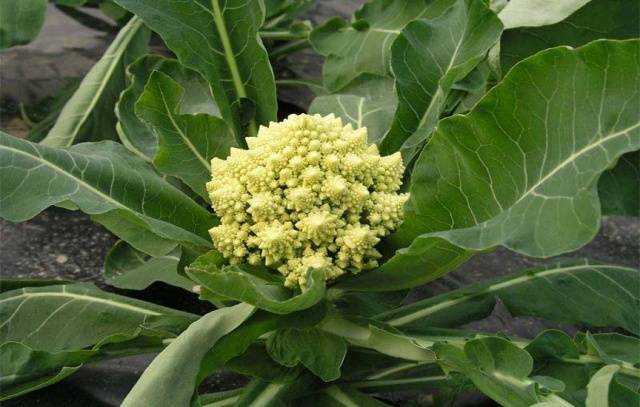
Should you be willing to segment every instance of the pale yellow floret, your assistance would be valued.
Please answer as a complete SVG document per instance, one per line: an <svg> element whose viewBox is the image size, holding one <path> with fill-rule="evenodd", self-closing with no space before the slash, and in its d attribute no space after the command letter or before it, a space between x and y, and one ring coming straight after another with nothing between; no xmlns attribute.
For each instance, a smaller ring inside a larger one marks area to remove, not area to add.
<svg viewBox="0 0 640 407"><path fill-rule="evenodd" d="M347 273L375 267L380 256L375 247L381 237L386 236L402 222L403 206L409 196L398 193L404 168L400 154L381 157L375 145L368 146L366 128L353 129L334 116L291 115L287 120L259 127L258 136L245 139L249 150L233 149L226 160L212 159L212 181L206 184L213 206L222 223L210 230L215 247L232 262L246 262L253 265L263 264L279 271L285 276L285 286L293 288L306 286L308 269L313 268L322 270L325 279L330 280Z"/></svg>

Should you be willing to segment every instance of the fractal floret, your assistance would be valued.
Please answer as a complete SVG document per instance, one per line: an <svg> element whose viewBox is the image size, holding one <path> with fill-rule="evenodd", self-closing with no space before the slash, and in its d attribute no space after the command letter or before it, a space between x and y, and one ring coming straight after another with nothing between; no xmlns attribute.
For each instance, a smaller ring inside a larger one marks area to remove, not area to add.
<svg viewBox="0 0 640 407"><path fill-rule="evenodd" d="M248 150L233 149L226 160L214 158L212 162L212 180L206 185L214 208L222 223L210 230L215 247L233 263L261 264L276 269L285 276L285 287L305 286L307 270L313 268L322 270L327 281L349 272L354 273L375 267L381 255L375 248L376 244L402 222L403 208L409 194L398 193L404 168L400 154L381 157L375 145L367 145L367 128L354 129L334 116L290 115L286 120L260 128L257 137L247 138Z"/></svg>

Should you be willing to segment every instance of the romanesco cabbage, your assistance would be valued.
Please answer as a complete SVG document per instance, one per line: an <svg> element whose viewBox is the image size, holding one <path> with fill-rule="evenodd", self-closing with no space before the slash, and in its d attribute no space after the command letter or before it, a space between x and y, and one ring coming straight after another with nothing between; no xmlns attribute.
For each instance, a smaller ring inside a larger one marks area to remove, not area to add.
<svg viewBox="0 0 640 407"><path fill-rule="evenodd" d="M212 180L206 184L213 207L222 223L210 230L215 247L233 263L246 262L275 268L284 275L286 287L305 286L307 270L311 267L323 270L325 279L333 279L348 272L356 273L361 270L376 267L380 254L375 248L381 237L387 235L402 222L403 206L409 194L398 193L404 168L400 154L381 157L375 145L367 146L367 128L353 129L351 125L343 126L342 121L334 116L306 115L290 115L286 120L260 128L257 137L247 138L248 150L233 149L226 160L212 159Z"/></svg>

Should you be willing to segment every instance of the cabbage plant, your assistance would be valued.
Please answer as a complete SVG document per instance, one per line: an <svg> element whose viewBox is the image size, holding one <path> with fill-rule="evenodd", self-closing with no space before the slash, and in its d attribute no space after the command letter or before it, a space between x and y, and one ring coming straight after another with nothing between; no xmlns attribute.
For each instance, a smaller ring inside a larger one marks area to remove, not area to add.
<svg viewBox="0 0 640 407"><path fill-rule="evenodd" d="M370 0L349 21L337 16L310 30L293 21L309 1L217 0L113 0L131 15L103 56L82 81L40 143L0 134L0 217L15 222L28 220L50 206L82 211L120 238L105 259L105 280L114 287L140 290L158 280L198 294L212 311L198 315L107 292L87 283L6 280L0 298L0 378L2 399L13 398L63 380L88 363L142 353L159 352L123 402L123 406L256 406L279 405L360 406L391 405L395 393L417 391L433 395L444 406L458 392L476 389L502 406L631 406L640 402L640 275L636 269L579 258L556 258L590 243L600 227L601 215L639 216L640 83L639 3L622 0L542 1L421 0ZM533 258L553 258L545 265L418 300L407 293L456 269L474 256L502 247ZM499 302L514 316L527 316L582 327L575 335L548 329L532 339L469 329L468 324L489 316ZM275 79L271 62L284 57L292 67L300 56L289 51L310 46L323 57L322 78ZM281 84L308 87L317 95L307 110L278 121L277 86ZM231 391L202 393L200 384L218 371L233 371L249 377L246 385ZM147 52L150 32L157 34L175 58Z"/></svg>

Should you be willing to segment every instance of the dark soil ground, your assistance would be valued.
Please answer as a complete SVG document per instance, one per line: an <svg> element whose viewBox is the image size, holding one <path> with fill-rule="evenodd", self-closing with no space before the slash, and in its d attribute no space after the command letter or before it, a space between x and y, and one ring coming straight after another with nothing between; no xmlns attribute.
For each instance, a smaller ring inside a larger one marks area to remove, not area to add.
<svg viewBox="0 0 640 407"><path fill-rule="evenodd" d="M126 292L105 286L101 277L102 261L116 238L84 214L51 207L28 222L17 224L0 221L0 275L4 278L64 279L96 283L103 288L157 303L198 313L206 312L209 308L196 300L195 295L158 283L143 292ZM23 136L29 128L17 114L19 101L28 104L56 93L70 80L82 76L106 46L112 34L86 28L52 7L42 36L29 46L11 49L0 55L1 105L0 128L16 136ZM119 404L154 355L144 355L83 367L79 372L63 382L2 405L7 407L30 406L115 406ZM640 266L640 218L609 217L603 220L601 231L593 242L576 252L563 257L584 257L604 262L635 267ZM476 256L456 271L413 292L413 298L422 298L497 276L540 265L543 261L518 255L502 249ZM502 307L498 306L490 318L472 325L476 329L531 338L545 328L558 327L573 333L578 327L552 324L532 318L514 318ZM322 1L321 7L314 11L313 18L320 21L326 16L350 13L360 2L336 1ZM243 380L235 375L222 374L211 379L206 386L211 390L222 390L237 387ZM301 54L297 65L282 68L319 75L318 59L307 52ZM309 96L286 90L279 96L286 102L281 110L292 111L308 102ZM423 395L408 397L402 395L396 398L397 405L429 405L429 398ZM458 406L493 405L480 397L472 394L459 399Z"/></svg>

